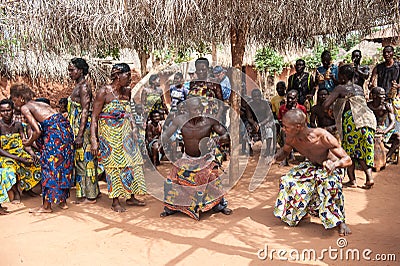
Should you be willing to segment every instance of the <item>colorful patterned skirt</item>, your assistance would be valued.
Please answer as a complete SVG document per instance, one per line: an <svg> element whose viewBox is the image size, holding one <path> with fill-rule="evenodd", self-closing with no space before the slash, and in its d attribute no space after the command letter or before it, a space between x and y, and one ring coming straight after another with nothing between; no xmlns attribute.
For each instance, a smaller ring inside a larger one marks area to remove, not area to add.
<svg viewBox="0 0 400 266"><path fill-rule="evenodd" d="M30 165L26 165L22 163L8 157L0 157L0 168L10 168L14 172L17 177L21 189L26 191L31 189L39 183L41 179L41 169L39 165L32 164ZM2 149L13 155L33 161L31 155L25 151L23 146L21 137L19 133L14 133L0 136L1 145Z"/></svg>
<svg viewBox="0 0 400 266"><path fill-rule="evenodd" d="M146 194L146 188L143 170L143 161L137 141L133 138L133 134L131 122L125 114L130 111L129 102L123 101L112 101L103 107L102 112L99 117L99 124L98 129L100 152L100 162L103 166L105 171L109 194L109 198L113 198L124 197L128 199L134 194Z"/></svg>
<svg viewBox="0 0 400 266"><path fill-rule="evenodd" d="M364 160L368 166L373 167L374 161L374 138L375 132L373 129L366 127L362 127L357 129L355 125L351 110L347 110L343 115L343 139L341 144L343 148L350 157L354 159Z"/></svg>
<svg viewBox="0 0 400 266"><path fill-rule="evenodd" d="M279 218L290 226L296 226L303 217L308 213L318 216L325 228L333 228L345 222L344 201L342 190L341 170L337 169L330 175L321 167L315 165L308 161L306 161L291 169L286 175L281 177L279 192L274 209L274 215Z"/></svg>
<svg viewBox="0 0 400 266"><path fill-rule="evenodd" d="M218 169L218 165L215 161L215 157L210 153L200 157L191 157L186 154L180 159L173 166L170 176L165 182L164 187L164 204L168 209L182 212L194 219L199 220L199 215L200 211L204 212L209 210L220 203L223 198L224 193L221 182L220 174Z"/></svg>
<svg viewBox="0 0 400 266"><path fill-rule="evenodd" d="M99 187L97 178L96 174L98 175L102 173L102 169L97 164L97 171L96 168L96 164L95 159L91 153L90 134L90 112L89 115L88 120L85 126L83 137L83 147L75 150L74 174L74 178L76 183L76 197L81 198L95 199L99 193ZM75 137L78 135L80 127L81 121L82 109L80 104L71 100L72 99L68 98L68 113L69 121L73 131Z"/></svg>
<svg viewBox="0 0 400 266"><path fill-rule="evenodd" d="M69 196L69 191L71 184L74 162L74 157L73 136L71 128L66 118L60 114L55 114L41 123L42 133L40 141L42 146L41 151L40 161L42 169L42 192L44 200L49 202L58 204L65 201Z"/></svg>
<svg viewBox="0 0 400 266"><path fill-rule="evenodd" d="M4 202L9 202L8 192L16 182L17 181L16 178L15 173L12 169L6 168L0 168L0 204L2 204Z"/></svg>

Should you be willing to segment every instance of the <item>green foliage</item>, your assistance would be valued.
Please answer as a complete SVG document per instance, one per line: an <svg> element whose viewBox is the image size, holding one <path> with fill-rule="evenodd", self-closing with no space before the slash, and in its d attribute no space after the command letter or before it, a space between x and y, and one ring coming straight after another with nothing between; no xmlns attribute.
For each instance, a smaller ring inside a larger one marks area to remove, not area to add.
<svg viewBox="0 0 400 266"><path fill-rule="evenodd" d="M111 56L113 60L119 60L120 58L120 49L116 47L106 47L108 48L98 49L97 52L96 56L103 59L108 57Z"/></svg>
<svg viewBox="0 0 400 266"><path fill-rule="evenodd" d="M7 54L11 55L11 57L14 57L15 48L18 48L18 41L14 38L12 39L6 39L0 40L0 56Z"/></svg>
<svg viewBox="0 0 400 266"><path fill-rule="evenodd" d="M305 61L307 69L310 70L318 68L322 63L321 62L321 55L324 50L328 50L331 52L331 56L333 61L336 60L337 56L339 52L339 48L335 45L334 46L334 42L330 39L327 44L323 45L317 46L313 49L312 53L302 58Z"/></svg>
<svg viewBox="0 0 400 266"><path fill-rule="evenodd" d="M207 43L203 42L200 42L195 48L195 49L198 53L200 58L201 57L202 57L206 55L206 54L210 54L212 52L211 45Z"/></svg>
<svg viewBox="0 0 400 266"><path fill-rule="evenodd" d="M396 46L398 47L394 47L394 51L395 49L394 54L394 58L395 56L397 60L400 60L400 46Z"/></svg>
<svg viewBox="0 0 400 266"><path fill-rule="evenodd" d="M153 56L154 56L156 60L158 60L162 62L173 62L178 64L184 62L186 62L192 60L191 56L192 50L189 48L183 48L179 49L173 48L168 48L161 50L154 50L153 52Z"/></svg>
<svg viewBox="0 0 400 266"><path fill-rule="evenodd" d="M261 71L268 71L270 76L273 76L275 73L279 75L282 71L285 64L284 63L284 58L274 50L269 47L264 47L260 49L259 48L256 52L255 59L255 66L256 70Z"/></svg>
<svg viewBox="0 0 400 266"><path fill-rule="evenodd" d="M346 50L344 51L348 51L356 45L360 43L362 39L360 35L355 33L351 33L345 40L341 45L342 48Z"/></svg>

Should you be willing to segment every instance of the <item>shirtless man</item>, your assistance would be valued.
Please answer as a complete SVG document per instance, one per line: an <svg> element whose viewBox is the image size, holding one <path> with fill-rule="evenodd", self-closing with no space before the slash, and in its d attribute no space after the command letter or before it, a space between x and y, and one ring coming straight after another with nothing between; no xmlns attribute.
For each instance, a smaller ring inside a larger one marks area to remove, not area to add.
<svg viewBox="0 0 400 266"><path fill-rule="evenodd" d="M161 142L160 139L162 128L161 123L160 125L161 116L160 112L156 110L155 110L150 113L150 122L147 124L146 129L146 136L145 134L147 146L151 161L155 167L159 165L160 165Z"/></svg>
<svg viewBox="0 0 400 266"><path fill-rule="evenodd" d="M265 154L262 154L262 156L267 156L271 153L271 157L275 151L272 149L273 131L273 127L274 119L271 110L270 104L267 100L263 100L261 91L258 89L254 89L251 93L252 97L252 101L248 104L250 108L246 108L246 115L248 120L255 132L261 133L261 140L263 143L266 142L266 147Z"/></svg>
<svg viewBox="0 0 400 266"><path fill-rule="evenodd" d="M329 114L330 110L325 110L323 106L323 104L326 99L328 95L328 91L325 89L320 89L318 90L317 99L317 104L311 108L310 125L313 128L319 127L328 130L331 134L335 135L336 127L334 118Z"/></svg>
<svg viewBox="0 0 400 266"><path fill-rule="evenodd" d="M376 87L371 90L372 97L372 101L367 103L368 107L374 112L377 122L377 127L376 134L383 134L384 138L383 141L386 143L392 140L392 144L386 156L387 160L389 160L394 152L399 148L400 138L399 133L394 131L395 123L395 119L394 110L392 104L385 102L385 98L386 98L384 89L380 87ZM386 127L385 123L388 117L389 123Z"/></svg>
<svg viewBox="0 0 400 266"><path fill-rule="evenodd" d="M341 169L351 165L351 160L334 136L325 130L320 128L308 128L306 122L306 116L301 110L295 109L287 112L284 116L282 121L284 130L286 134L286 142L282 149L278 151L274 158L275 160L280 161L286 158L294 148L303 155L307 157L308 161L303 162L289 171L286 175L281 177L280 189L274 209L274 215L291 226L296 226L299 222L307 213L316 214L318 215L326 229L337 227L341 236L351 234L349 227L345 224L344 201L344 197L342 192L341 175ZM336 191L336 193L331 193L331 191Z"/></svg>
<svg viewBox="0 0 400 266"><path fill-rule="evenodd" d="M92 92L90 84L86 79L86 75L88 74L89 67L85 60L81 58L74 58L69 62L68 70L70 78L76 83L72 93L68 99L69 111L68 117L75 137L74 145L75 151L74 177L77 185L76 194L78 200L74 203L80 203L85 204L96 203L96 199L99 194L99 189L97 177L98 172L95 168L97 164L96 160L90 152L90 123L92 96Z"/></svg>
<svg viewBox="0 0 400 266"><path fill-rule="evenodd" d="M361 65L361 57L362 59L361 51L359 50L355 50L352 52L352 56L351 58L353 63L354 71L355 69L354 83L358 85L363 88L364 86L365 80L368 79L370 72L368 71L370 71L368 66Z"/></svg>
<svg viewBox="0 0 400 266"><path fill-rule="evenodd" d="M162 133L162 140L165 144L175 132L180 129L182 134L185 153L174 165L170 177L166 181L164 189L164 211L159 216L164 217L173 214L179 211L188 215L196 220L200 219L199 215L200 211L204 212L212 209L217 212L221 212L229 216L232 212L227 206L227 202L223 197L223 191L220 181L220 175L218 172L218 163L215 162L214 149L217 142L220 144L229 143L229 136L225 128L216 120L206 116L202 115L203 107L200 97L192 97L185 102L187 107L188 112L177 116L169 127ZM214 139L209 139L211 132L216 132L219 136Z"/></svg>

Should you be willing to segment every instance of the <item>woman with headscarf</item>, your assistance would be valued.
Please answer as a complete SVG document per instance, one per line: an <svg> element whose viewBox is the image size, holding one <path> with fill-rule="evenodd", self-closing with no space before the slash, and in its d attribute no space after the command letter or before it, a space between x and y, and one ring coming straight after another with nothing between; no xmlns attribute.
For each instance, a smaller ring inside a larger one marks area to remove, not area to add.
<svg viewBox="0 0 400 266"><path fill-rule="evenodd" d="M112 83L103 87L98 90L93 106L91 130L91 151L94 156L99 156L99 162L103 165L105 170L109 196L113 201L111 209L117 212L123 212L127 210L120 204L119 197L125 197L127 205L144 206L145 203L135 198L135 194L144 194L146 190L142 166L143 162L140 151L138 147L136 127L131 112L130 102L131 94L129 86L131 82L131 71L129 66L124 63L116 64L112 67L111 76Z"/></svg>

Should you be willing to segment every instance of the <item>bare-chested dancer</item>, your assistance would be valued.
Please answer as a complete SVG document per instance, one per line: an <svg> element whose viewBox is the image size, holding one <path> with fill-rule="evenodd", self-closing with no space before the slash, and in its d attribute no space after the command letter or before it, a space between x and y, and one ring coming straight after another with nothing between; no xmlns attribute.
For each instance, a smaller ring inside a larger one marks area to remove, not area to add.
<svg viewBox="0 0 400 266"><path fill-rule="evenodd" d="M341 138L341 144L344 149L352 159L352 164L347 170L350 181L342 185L345 185L353 188L357 187L355 175L355 162L358 161L366 175L366 182L362 188L369 189L374 185L372 174L372 169L374 161L374 138L376 127L376 120L374 115L367 105L363 89L359 86L353 83L354 73L354 69L352 65L342 65L339 69L339 85L331 93L323 105L326 110L333 104L333 112L335 119L337 129Z"/></svg>
<svg viewBox="0 0 400 266"><path fill-rule="evenodd" d="M185 102L187 107L188 112L174 118L173 123L162 133L162 140L165 144L175 132L180 129L182 134L185 152L180 160L174 163L171 173L165 184L164 191L164 211L160 215L163 217L173 214L179 211L188 215L196 220L200 219L200 211L204 212L212 209L217 212L221 212L229 216L232 212L227 206L227 202L223 196L223 190L221 186L220 173L218 171L218 163L216 162L214 154L215 150L210 147L210 143L218 142L220 144L229 143L229 137L225 127L221 125L218 121L202 114L203 110L203 106L200 97L192 97ZM209 141L210 134L214 132L220 136Z"/></svg>
<svg viewBox="0 0 400 266"><path fill-rule="evenodd" d="M308 158L308 160L293 168L285 175L281 177L280 189L274 210L274 215L291 226L296 226L303 217L308 213L319 216L325 229L338 227L339 231L339 235L347 235L352 233L345 223L344 198L342 191L341 176L341 169L351 165L351 160L334 136L322 128L308 128L306 122L306 116L301 110L295 109L287 112L284 116L282 121L284 130L286 134L286 142L282 149L279 150L275 156L275 160L280 161L287 157L293 148Z"/></svg>
<svg viewBox="0 0 400 266"><path fill-rule="evenodd" d="M386 156L389 161L392 155L396 151L399 146L400 139L399 132L395 132L395 116L393 107L391 103L385 102L386 97L385 94L386 94L384 89L380 87L376 87L371 90L372 99L373 100L367 103L369 108L374 112L377 122L377 127L376 134L383 134L383 141L386 143L392 140L392 144ZM384 125L388 118L389 123L388 125Z"/></svg>
<svg viewBox="0 0 400 266"><path fill-rule="evenodd" d="M91 87L86 78L89 68L87 62L81 58L73 58L70 62L68 68L70 78L75 82L75 86L68 100L68 116L75 138L74 144L75 152L74 177L76 181L76 196L78 200L74 203L80 203L85 204L96 203L96 199L99 194L99 188L96 173L98 174L99 170L95 168L98 162L94 162L98 159L93 157L90 151L90 123L92 96L92 92Z"/></svg>

